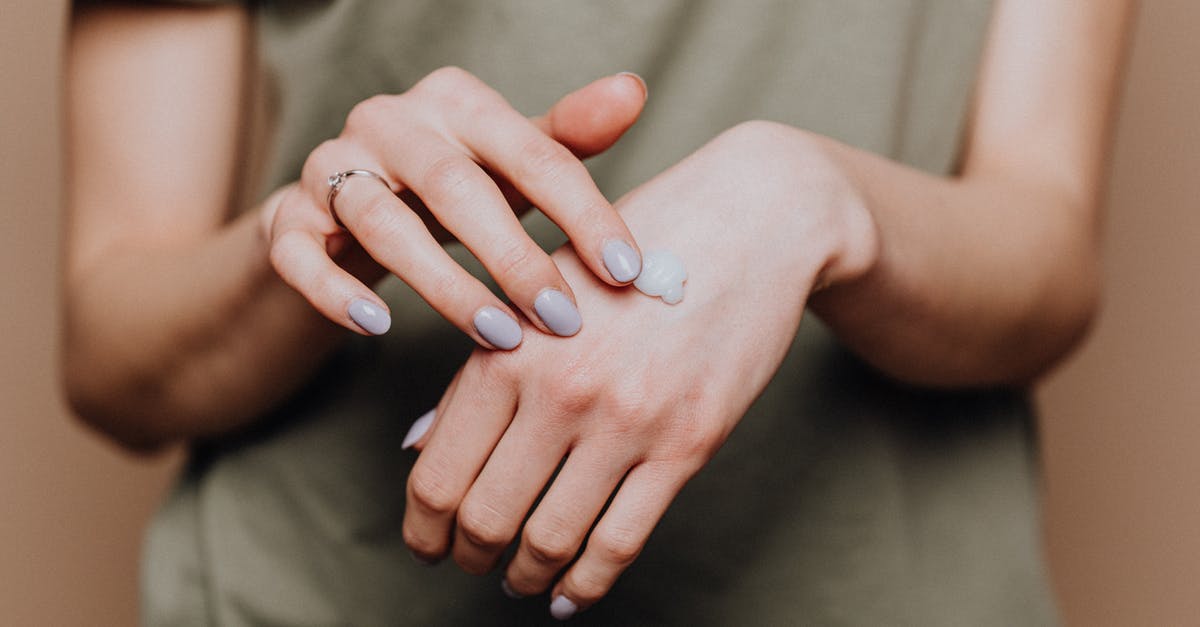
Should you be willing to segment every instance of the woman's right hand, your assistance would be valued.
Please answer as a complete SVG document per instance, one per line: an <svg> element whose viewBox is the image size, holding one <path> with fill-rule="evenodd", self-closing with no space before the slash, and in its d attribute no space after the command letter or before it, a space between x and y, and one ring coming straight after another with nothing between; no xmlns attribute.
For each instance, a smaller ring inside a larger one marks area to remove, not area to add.
<svg viewBox="0 0 1200 627"><path fill-rule="evenodd" d="M425 212L476 256L519 310L541 331L563 336L575 335L582 323L572 290L549 257L524 230L516 215L526 200L538 207L565 232L588 269L604 282L618 287L634 280L640 271L640 252L624 222L595 185L579 158L605 150L637 119L645 100L645 86L637 76L622 74L600 79L563 98L543 117L530 120L513 109L502 96L458 67L433 72L404 94L372 97L353 108L340 135L318 146L307 158L299 183L282 192L263 218L275 271L327 318L366 335L386 332L391 320L384 302L363 283L390 271L408 284L439 313L485 348L513 349L521 342L521 328L512 310L445 252L420 214ZM347 269L334 262L346 231L374 261L368 268ZM378 173L388 185L368 176L348 177L334 199L335 208L327 206L331 174L356 169Z"/></svg>

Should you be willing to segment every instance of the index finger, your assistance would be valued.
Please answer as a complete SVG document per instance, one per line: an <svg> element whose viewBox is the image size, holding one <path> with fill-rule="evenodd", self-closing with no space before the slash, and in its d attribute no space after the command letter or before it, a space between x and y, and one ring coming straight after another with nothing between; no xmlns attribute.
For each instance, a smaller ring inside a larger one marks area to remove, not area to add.
<svg viewBox="0 0 1200 627"><path fill-rule="evenodd" d="M583 163L570 150L541 131L536 125L507 104L499 102L486 116L466 116L462 122L467 128L457 129L460 141L493 171L504 177L564 231L587 266L600 279L612 285L624 285L636 279L641 269L641 255L632 235L621 217L599 190Z"/></svg>

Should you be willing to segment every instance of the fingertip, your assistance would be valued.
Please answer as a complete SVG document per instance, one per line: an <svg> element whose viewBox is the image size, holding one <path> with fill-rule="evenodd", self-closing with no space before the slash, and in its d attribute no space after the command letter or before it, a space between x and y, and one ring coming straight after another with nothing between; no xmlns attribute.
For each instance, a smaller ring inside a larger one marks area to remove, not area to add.
<svg viewBox="0 0 1200 627"><path fill-rule="evenodd" d="M565 293L556 289L546 288L536 298L534 302L534 309L538 317L551 333L561 337L570 337L576 335L582 327L582 317L573 299Z"/></svg>
<svg viewBox="0 0 1200 627"><path fill-rule="evenodd" d="M620 74L599 79L565 96L548 113L546 120L550 135L581 156L591 156L609 148L637 121L646 101L646 92L639 77Z"/></svg>
<svg viewBox="0 0 1200 627"><path fill-rule="evenodd" d="M377 336L386 333L391 327L391 317L386 307L365 298L360 297L352 301L347 309L347 313L350 318L360 329L368 334Z"/></svg>
<svg viewBox="0 0 1200 627"><path fill-rule="evenodd" d="M570 599L563 595L559 594L553 598L549 608L551 616L558 620L565 620L569 619L575 615L579 609L578 605Z"/></svg>
<svg viewBox="0 0 1200 627"><path fill-rule="evenodd" d="M607 242L602 249L602 261L613 280L622 285L626 285L636 280L640 274L642 267L641 254L629 243L620 239L615 239Z"/></svg>
<svg viewBox="0 0 1200 627"><path fill-rule="evenodd" d="M415 447L419 450L424 447L418 444L428 432L436 417L436 408L430 410L415 420L406 435L401 446L402 450L406 450Z"/></svg>
<svg viewBox="0 0 1200 627"><path fill-rule="evenodd" d="M635 82L641 96L642 101L645 102L648 98L648 86L644 78L642 78L639 74L629 71L624 71L617 74L616 76L630 78Z"/></svg>
<svg viewBox="0 0 1200 627"><path fill-rule="evenodd" d="M523 341L523 333L520 325L513 316L494 306L487 306L480 309L473 318L473 324L476 331L489 345L484 345L485 348L508 351L515 349Z"/></svg>

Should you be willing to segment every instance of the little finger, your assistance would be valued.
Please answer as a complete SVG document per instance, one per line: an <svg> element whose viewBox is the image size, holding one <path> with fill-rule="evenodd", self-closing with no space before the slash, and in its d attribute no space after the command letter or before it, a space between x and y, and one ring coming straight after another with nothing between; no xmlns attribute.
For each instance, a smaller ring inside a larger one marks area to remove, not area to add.
<svg viewBox="0 0 1200 627"><path fill-rule="evenodd" d="M672 466L660 463L647 462L634 467L627 476L610 505L589 537L582 555L566 572L553 591L550 612L556 618L565 619L599 601L611 588L617 579L639 555L651 533L667 508L684 484L688 475Z"/></svg>

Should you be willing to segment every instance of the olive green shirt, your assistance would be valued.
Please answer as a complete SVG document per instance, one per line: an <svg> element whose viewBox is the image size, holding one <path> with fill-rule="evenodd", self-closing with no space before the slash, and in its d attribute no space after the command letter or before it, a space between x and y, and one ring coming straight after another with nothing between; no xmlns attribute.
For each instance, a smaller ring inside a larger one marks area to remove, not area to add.
<svg viewBox="0 0 1200 627"><path fill-rule="evenodd" d="M947 392L902 387L873 372L844 350L817 320L808 315L782 368L715 458L679 495L638 559L604 600L572 620L579 625L1041 625L1055 622L1039 549L1037 470L1030 409L1023 393L1007 391ZM772 119L821 133L935 174L954 168L990 8L986 0L621 0L588 2L559 0L296 0L254 3L263 78L258 85L271 111L260 194L296 178L309 150L338 133L350 107L372 94L401 92L438 66L458 65L476 74L528 114L541 112L562 95L601 76L630 69L647 78L651 93L643 118L612 151L590 163L600 188L613 199L673 164L725 129L748 119ZM393 330L379 338L351 337L305 388L246 433L195 445L190 463L147 533L143 573L143 617L147 625L527 625L549 623L548 597L508 600L499 589L500 573L481 578L464 574L450 562L427 568L412 560L401 538L406 476L416 454L399 448L411 421L434 405L472 344L395 279L379 287L393 310ZM525 221L547 249L562 243L562 235L538 215ZM451 252L477 274L482 270L460 247Z"/></svg>

